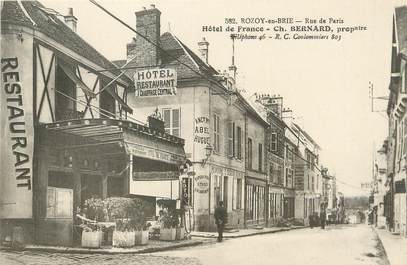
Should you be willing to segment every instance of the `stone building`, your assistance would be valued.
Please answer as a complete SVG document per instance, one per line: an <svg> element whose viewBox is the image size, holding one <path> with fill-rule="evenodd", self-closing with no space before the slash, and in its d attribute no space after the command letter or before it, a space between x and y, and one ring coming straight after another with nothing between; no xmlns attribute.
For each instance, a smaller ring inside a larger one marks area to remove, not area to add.
<svg viewBox="0 0 407 265"><path fill-rule="evenodd" d="M407 114L406 110L407 98L407 92L406 88L407 74L406 68L407 56L406 52L407 43L406 39L407 33L406 27L407 19L407 7L403 6L395 9L393 20L392 49L391 54L391 77L389 87L390 92L387 113L389 118L389 122L388 126L389 130L387 159L388 163L387 168L387 178L386 182L387 190L385 198L385 213L389 227L392 231L407 236L406 224L407 220L406 214L407 210L406 182L407 140Z"/></svg>
<svg viewBox="0 0 407 265"><path fill-rule="evenodd" d="M304 131L299 125L292 123L291 126L292 130L297 134L299 138L298 155L295 162L295 219L300 222L308 225L310 215L316 213L320 213L321 201L321 186L322 178L320 174L319 163L319 151L320 147L314 141L309 134Z"/></svg>
<svg viewBox="0 0 407 265"><path fill-rule="evenodd" d="M285 188L284 190L285 183L284 179L285 175L285 129L286 125L282 119L282 110L283 106L282 97L276 96L262 95L257 100L265 109L267 113L267 119L270 124L270 126L267 132L268 151L267 156L267 163L268 169L267 171L269 180L268 197L268 223L270 227L281 221L284 216L284 198Z"/></svg>
<svg viewBox="0 0 407 265"><path fill-rule="evenodd" d="M199 55L195 53L171 32L161 33L160 20L161 13L154 5L149 8L136 12L136 30L152 41L146 41L141 35L134 38L127 46L127 59L113 62L120 66L135 67L129 73L136 83L136 92L128 95L129 105L138 110L132 117L139 119L155 110L160 113L165 124L165 129L168 133L185 139L185 149L186 155L191 164L188 182L191 188L188 197L189 229L202 231L215 230L214 211L218 202L223 201L228 211L228 228L244 228L246 223L264 222L263 190L266 185L264 171L265 165L263 161L266 152L264 130L267 124L261 116L237 91L233 73L218 72L209 63L209 42L204 39L198 43ZM245 212L245 205L250 208Z"/></svg>

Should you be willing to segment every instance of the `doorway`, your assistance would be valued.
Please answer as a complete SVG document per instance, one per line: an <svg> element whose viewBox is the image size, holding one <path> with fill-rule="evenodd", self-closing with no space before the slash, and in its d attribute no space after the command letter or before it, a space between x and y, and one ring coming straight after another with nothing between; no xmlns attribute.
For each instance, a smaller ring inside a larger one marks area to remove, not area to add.
<svg viewBox="0 0 407 265"><path fill-rule="evenodd" d="M95 175L82 175L81 178L81 205L83 206L86 200L92 198L101 198L103 197L102 188L102 180L101 176Z"/></svg>

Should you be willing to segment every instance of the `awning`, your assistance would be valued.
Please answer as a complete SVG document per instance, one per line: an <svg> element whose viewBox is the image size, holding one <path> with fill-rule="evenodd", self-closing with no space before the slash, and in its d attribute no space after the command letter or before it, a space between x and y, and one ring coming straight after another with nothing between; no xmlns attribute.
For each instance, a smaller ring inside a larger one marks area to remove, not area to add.
<svg viewBox="0 0 407 265"><path fill-rule="evenodd" d="M133 181L133 179L130 183L130 194L137 195L154 197L170 199L174 200L179 199L180 191L179 186L180 188L179 180L167 180L153 181L149 180L141 181Z"/></svg>
<svg viewBox="0 0 407 265"><path fill-rule="evenodd" d="M80 87L85 94L86 95L89 97L94 98L96 97L96 95L82 80L78 78L71 66L60 60L58 63L58 64L69 78L76 84L76 86Z"/></svg>
<svg viewBox="0 0 407 265"><path fill-rule="evenodd" d="M50 132L59 132L73 135L78 137L82 137L91 140L95 144L103 144L118 143L124 148L126 152L135 156L171 164L178 165L185 162L184 140L180 138L161 132L152 129L148 127L125 120L105 119L79 119L39 125L39 126Z"/></svg>

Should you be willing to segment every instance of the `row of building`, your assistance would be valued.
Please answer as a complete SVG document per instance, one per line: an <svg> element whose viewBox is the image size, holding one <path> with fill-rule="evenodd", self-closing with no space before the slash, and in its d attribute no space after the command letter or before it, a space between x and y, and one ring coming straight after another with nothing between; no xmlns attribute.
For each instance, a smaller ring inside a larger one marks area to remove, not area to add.
<svg viewBox="0 0 407 265"><path fill-rule="evenodd" d="M406 181L407 169L407 115L406 111L407 101L407 92L406 88L407 76L406 66L407 58L406 47L407 49L407 7L403 6L395 9L393 20L391 61L391 76L389 88L390 92L387 110L388 120L388 136L381 147L376 153L375 158L372 190L370 199L372 219L373 223L379 227L386 228L392 232L407 236L407 231L406 227L407 219L407 196L406 189L407 185Z"/></svg>
<svg viewBox="0 0 407 265"><path fill-rule="evenodd" d="M290 118L284 118L283 100L280 96L256 95L255 100L249 100L240 93L235 83L236 67L233 63L226 73L215 70L209 63L209 43L204 39L198 43L199 54L195 53L171 32L161 33L160 20L161 13L155 6L136 12L136 30L143 35L136 36L127 46L127 59L110 62L76 33L77 20L72 10L60 21L55 12L36 1L4 1L1 8L2 85L1 94L1 158L0 199L1 242L17 226L22 227L27 241L45 244L70 245L74 239L73 223L76 209L82 206L85 200L92 197L137 196L151 204L151 211L146 214L152 217L156 216L156 200L160 198L174 200L176 207L186 207L185 225L188 230L215 231L214 211L218 201L224 201L228 215L228 229L238 229L279 225L286 220L308 226L310 215L328 209L336 210L337 206L335 178L320 163L319 146L307 132Z"/></svg>

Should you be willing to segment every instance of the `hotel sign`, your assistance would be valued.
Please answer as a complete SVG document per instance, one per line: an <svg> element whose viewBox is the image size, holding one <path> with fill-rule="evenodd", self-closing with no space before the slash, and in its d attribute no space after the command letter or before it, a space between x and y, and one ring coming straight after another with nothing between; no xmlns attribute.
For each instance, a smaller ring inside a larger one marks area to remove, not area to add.
<svg viewBox="0 0 407 265"><path fill-rule="evenodd" d="M162 69L154 69L140 70L135 72L134 77L136 93L136 96L141 97L167 96L172 95L176 95L177 75L175 69L164 68Z"/></svg>

